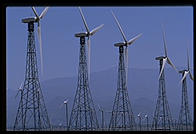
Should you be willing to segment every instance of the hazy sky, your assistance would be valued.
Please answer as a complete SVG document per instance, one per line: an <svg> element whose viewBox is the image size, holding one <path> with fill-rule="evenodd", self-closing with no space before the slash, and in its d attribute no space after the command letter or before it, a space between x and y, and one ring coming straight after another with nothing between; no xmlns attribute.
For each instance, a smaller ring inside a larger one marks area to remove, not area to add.
<svg viewBox="0 0 196 134"><path fill-rule="evenodd" d="M156 7L81 7L90 30L102 24L105 24L103 28L91 37L91 72L95 72L110 68L114 66L118 65L118 48L114 47L113 43L122 42L123 39L112 15L110 9L114 12L119 21L128 40L140 33L144 33L133 45L129 46L129 68L159 68L158 60L157 62L154 57L161 56L164 54L161 24L163 24L165 29L168 55L176 67L186 67L187 62L186 51L187 47L190 53L191 67L193 67L193 6ZM79 53L79 49L80 45L79 38L74 37L74 34L79 32L86 31L80 15L78 7L50 7L47 13L41 21L43 53L44 72L43 76L40 76L40 81L58 77L66 77L77 76L78 71ZM6 40L7 76L8 88L14 88L19 87L24 78L26 60L27 38L28 37L27 24L21 23L21 19L35 15L30 7L8 7L6 10ZM35 24L35 38L38 61L38 66L40 66L39 46L37 32L37 24ZM44 7L36 7L37 11L40 15ZM170 66L166 65L166 69Z"/></svg>

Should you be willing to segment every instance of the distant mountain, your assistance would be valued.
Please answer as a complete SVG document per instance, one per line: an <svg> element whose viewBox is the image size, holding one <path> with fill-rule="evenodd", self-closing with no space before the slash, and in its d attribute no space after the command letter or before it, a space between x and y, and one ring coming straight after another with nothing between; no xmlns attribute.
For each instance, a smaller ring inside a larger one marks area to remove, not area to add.
<svg viewBox="0 0 196 134"><path fill-rule="evenodd" d="M137 115L140 111L143 115L148 114L151 119L154 112L157 99L158 95L158 81L159 69L136 69L131 68L128 72L128 90L132 108L134 114L137 122ZM65 124L65 108L63 102L67 97L69 100L68 104L69 114L70 117L70 114L77 87L77 77L69 77L71 78L61 77L63 78L58 78L47 80L41 83L41 87L48 112L52 125L57 125L60 123ZM97 112L97 116L100 122L101 116L97 106L98 104L103 107L106 111L112 110L113 103L116 92L117 86L117 67L112 68L98 72L91 73L90 88L93 99ZM181 101L181 85L179 82L181 78L180 74L176 73L173 69L167 68L165 70L166 88L166 92L172 115L176 120L178 117ZM7 92L7 126L13 126L19 101L19 95L15 100L15 96L17 92L16 90L8 89ZM187 80L188 88L189 103L192 110L193 102L193 82L189 79ZM105 113L106 115L106 122L109 123L110 115L109 113Z"/></svg>

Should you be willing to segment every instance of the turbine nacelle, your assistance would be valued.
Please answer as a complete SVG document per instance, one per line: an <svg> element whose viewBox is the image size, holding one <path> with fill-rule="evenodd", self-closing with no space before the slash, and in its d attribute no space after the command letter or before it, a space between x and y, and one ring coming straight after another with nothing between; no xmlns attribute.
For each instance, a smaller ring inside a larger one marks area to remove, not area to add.
<svg viewBox="0 0 196 134"><path fill-rule="evenodd" d="M68 99L67 99L62 103L67 104L68 103Z"/></svg>
<svg viewBox="0 0 196 134"><path fill-rule="evenodd" d="M186 77L189 73L189 76L192 81L193 79L194 81L194 79L190 71L191 70L182 70L178 72L183 74L183 76L180 82L184 82L183 81Z"/></svg>
<svg viewBox="0 0 196 134"><path fill-rule="evenodd" d="M164 69L166 63L167 63L174 69L176 70L174 71L177 71L176 67L174 65L168 57L164 56L162 56L154 58L157 60L162 60L162 66L160 71L159 78L159 80Z"/></svg>
<svg viewBox="0 0 196 134"><path fill-rule="evenodd" d="M186 77L189 73L189 75L190 79L194 81L194 79L190 71L190 66L189 59L188 48L187 51L187 69L185 69L178 72L183 74L183 76L180 82L184 82L183 81Z"/></svg>
<svg viewBox="0 0 196 134"><path fill-rule="evenodd" d="M39 16L38 13L36 11L35 7L32 7L33 13L34 11L35 17L33 18L34 20L33 21L38 23L38 38L40 46L40 55L41 69L41 73L43 76L43 61L42 50L42 46L41 31L41 26L40 21L45 15L49 8L50 7L47 7L43 10L41 14ZM28 22L28 20L24 21L27 22Z"/></svg>
<svg viewBox="0 0 196 134"><path fill-rule="evenodd" d="M188 72L190 70L183 69L185 70L177 71L180 73Z"/></svg>
<svg viewBox="0 0 196 134"><path fill-rule="evenodd" d="M124 40L124 42L122 43L117 43L113 45L117 47L125 46L126 48L125 49L125 53L126 67L126 81L127 83L128 71L128 46L132 44L134 41L135 43L135 39L136 40L143 34L140 34L136 36L128 41L124 33L118 20L112 11L111 12L119 29L121 33Z"/></svg>
<svg viewBox="0 0 196 134"><path fill-rule="evenodd" d="M32 23L37 22L38 22L36 18L37 17L32 17L30 18L26 18L22 19L22 23L27 23L34 22Z"/></svg>
<svg viewBox="0 0 196 134"><path fill-rule="evenodd" d="M75 34L75 37L88 37L88 33L86 32L84 33L79 33Z"/></svg>
<svg viewBox="0 0 196 134"><path fill-rule="evenodd" d="M168 63L171 67L175 69L176 73L177 71L177 70L173 63L171 61L169 57L168 58L166 43L165 37L165 33L163 29L163 25L162 28L163 37L164 45L164 50L165 56L156 57L156 58L154 59L159 60L161 61L162 59L162 65L160 66L162 66L160 71L159 78L159 80L161 76L164 69L166 63Z"/></svg>
<svg viewBox="0 0 196 134"><path fill-rule="evenodd" d="M161 60L167 58L166 56L161 56L154 58L157 60Z"/></svg>
<svg viewBox="0 0 196 134"><path fill-rule="evenodd" d="M114 45L115 47L126 46L126 43L124 42L122 43L115 43Z"/></svg>
<svg viewBox="0 0 196 134"><path fill-rule="evenodd" d="M89 29L86 21L81 8L79 7L78 6L80 13L80 14L82 18L82 20L86 29L86 32L84 33L75 34L75 37L88 37L87 43L88 47L88 77L90 81L90 55L91 49L90 40L90 36L94 35L98 30L102 28L104 24L101 25L97 27L90 31Z"/></svg>

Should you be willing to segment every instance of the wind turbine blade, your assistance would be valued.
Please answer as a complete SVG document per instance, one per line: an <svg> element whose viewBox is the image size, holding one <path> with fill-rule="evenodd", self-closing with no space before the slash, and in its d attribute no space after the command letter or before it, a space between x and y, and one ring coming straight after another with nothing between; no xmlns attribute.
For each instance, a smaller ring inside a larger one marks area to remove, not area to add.
<svg viewBox="0 0 196 134"><path fill-rule="evenodd" d="M116 22L121 33L125 42L127 42L127 40L123 31L120 25L120 24L117 19L113 12L111 11L112 14L115 19Z"/></svg>
<svg viewBox="0 0 196 134"><path fill-rule="evenodd" d="M101 112L101 110L100 105L98 103L98 107Z"/></svg>
<svg viewBox="0 0 196 134"><path fill-rule="evenodd" d="M88 76L90 82L90 56L91 48L90 41L90 37L88 37L88 42L87 40L88 44Z"/></svg>
<svg viewBox="0 0 196 134"><path fill-rule="evenodd" d="M100 29L105 25L103 24L93 29L90 33L91 37L93 35Z"/></svg>
<svg viewBox="0 0 196 134"><path fill-rule="evenodd" d="M59 109L61 109L64 104L63 103L59 105Z"/></svg>
<svg viewBox="0 0 196 134"><path fill-rule="evenodd" d="M165 55L167 58L167 50L166 46L165 33L163 28L163 24L162 27L163 36L164 46Z"/></svg>
<svg viewBox="0 0 196 134"><path fill-rule="evenodd" d="M17 93L15 97L15 100L17 98L19 91L17 91Z"/></svg>
<svg viewBox="0 0 196 134"><path fill-rule="evenodd" d="M42 46L41 33L41 25L39 25L38 28L38 35L40 47L40 55L41 69L41 73L43 76L43 59L42 50Z"/></svg>
<svg viewBox="0 0 196 134"><path fill-rule="evenodd" d="M175 70L177 73L177 69L176 68L169 58L168 56L167 59L167 63L171 65Z"/></svg>
<svg viewBox="0 0 196 134"><path fill-rule="evenodd" d="M188 47L187 50L187 66L189 71L190 71L190 67L189 58Z"/></svg>
<svg viewBox="0 0 196 134"><path fill-rule="evenodd" d="M80 7L78 7L81 15L82 17L83 22L88 33L90 32L88 26L86 22L82 11Z"/></svg>
<svg viewBox="0 0 196 134"><path fill-rule="evenodd" d="M126 81L127 83L128 75L128 46L126 46L125 51L125 59L126 57L125 61L126 59L126 65L125 63L126 67Z"/></svg>
<svg viewBox="0 0 196 134"><path fill-rule="evenodd" d="M48 11L49 7L46 7L43 11L39 17L40 19L44 18L42 17L45 16L46 12Z"/></svg>
<svg viewBox="0 0 196 134"><path fill-rule="evenodd" d="M189 70L189 75L191 80L195 80L194 79L190 71Z"/></svg>
<svg viewBox="0 0 196 134"><path fill-rule="evenodd" d="M16 95L15 98L16 100L16 96L17 97L19 92L22 91L22 84L24 83L21 83L20 87L19 87Z"/></svg>
<svg viewBox="0 0 196 134"><path fill-rule="evenodd" d="M22 82L19 88L19 90L22 90L22 84L23 84Z"/></svg>
<svg viewBox="0 0 196 134"><path fill-rule="evenodd" d="M188 49L187 47L187 63L189 74L191 80L195 80L194 79L190 71L190 66L189 57L190 59Z"/></svg>
<svg viewBox="0 0 196 134"><path fill-rule="evenodd" d="M184 82L183 81L186 77L189 72L187 71L185 71L183 77L180 82Z"/></svg>
<svg viewBox="0 0 196 134"><path fill-rule="evenodd" d="M140 33L140 34L136 36L128 41L128 45L130 45L142 35L142 33Z"/></svg>
<svg viewBox="0 0 196 134"><path fill-rule="evenodd" d="M160 79L161 74L162 74L165 64L167 60L165 57L163 60L162 67L160 72L159 79Z"/></svg>
<svg viewBox="0 0 196 134"><path fill-rule="evenodd" d="M34 7L32 7L32 9L37 18L39 19L39 17Z"/></svg>

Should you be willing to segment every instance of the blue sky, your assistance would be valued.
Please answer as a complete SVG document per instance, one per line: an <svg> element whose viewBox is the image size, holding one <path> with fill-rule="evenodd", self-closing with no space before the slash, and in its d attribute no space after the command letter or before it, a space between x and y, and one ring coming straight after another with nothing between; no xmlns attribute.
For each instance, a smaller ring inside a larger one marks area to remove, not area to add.
<svg viewBox="0 0 196 134"><path fill-rule="evenodd" d="M158 68L159 64L155 59L155 57L164 55L163 43L161 27L163 23L166 34L166 40L168 52L168 55L176 67L186 67L187 62L186 51L187 47L189 50L191 67L193 67L193 6L173 6L165 7L157 6L155 7L81 7L90 30L102 24L105 24L103 28L91 37L91 73L100 71L118 65L118 48L114 47L113 43L122 42L123 39L112 15L110 9L114 12L119 21L128 40L140 33L144 33L133 45L129 46L129 68ZM42 81L58 77L68 77L77 76L78 71L79 53L79 38L74 37L74 34L79 32L86 31L80 15L78 7L50 7L47 13L41 21L42 36L44 73L42 77L40 74L40 81ZM21 23L21 19L31 16L34 16L32 9L29 7L7 7L6 12L6 38L7 83L9 88L14 88L19 87L24 78L26 60L27 38L27 24ZM37 32L37 24L35 24L35 37L38 62L38 66L40 66L39 46ZM45 7L36 7L37 12L40 14ZM166 64L166 68L170 67Z"/></svg>

